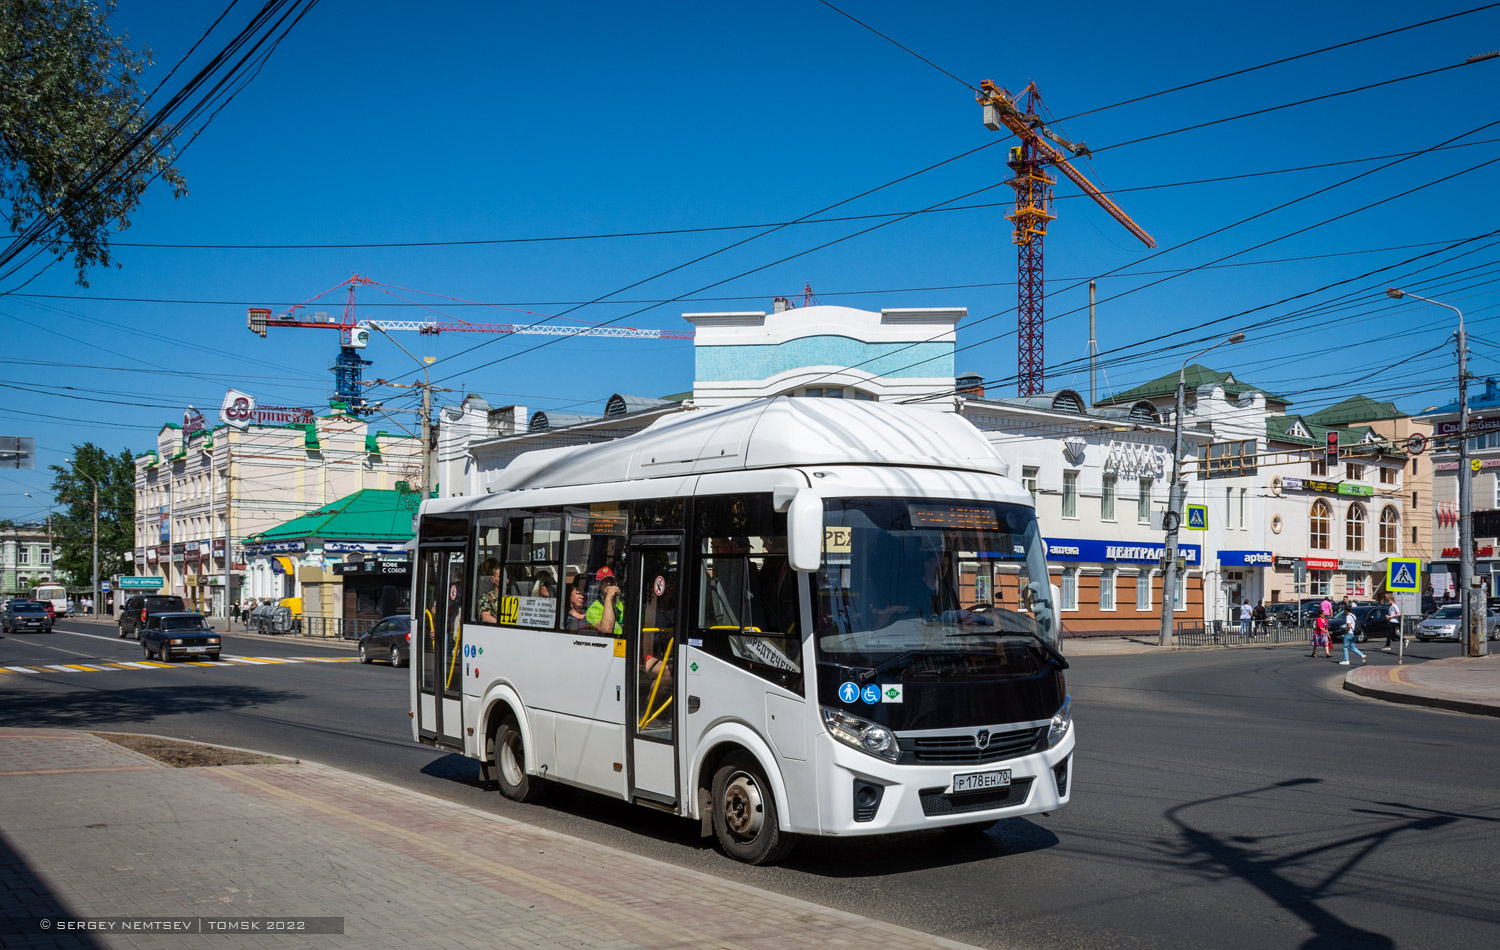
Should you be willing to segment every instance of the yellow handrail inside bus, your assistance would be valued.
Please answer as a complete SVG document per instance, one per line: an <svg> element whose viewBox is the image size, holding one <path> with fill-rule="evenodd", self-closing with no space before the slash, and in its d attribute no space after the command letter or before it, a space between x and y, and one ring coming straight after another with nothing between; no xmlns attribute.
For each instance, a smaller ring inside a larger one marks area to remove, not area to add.
<svg viewBox="0 0 1500 950"><path fill-rule="evenodd" d="M642 729L671 702L671 697L667 698L661 707L652 712L652 705L656 696L675 642L675 638L669 640L668 645L662 657L654 683L646 705L646 711L638 723L638 729Z"/></svg>
<svg viewBox="0 0 1500 950"><path fill-rule="evenodd" d="M455 670L462 636L460 627L458 636L454 638L454 644L452 656L450 660L450 665L445 685L445 689L451 689L451 682Z"/></svg>
<svg viewBox="0 0 1500 950"><path fill-rule="evenodd" d="M650 717L645 720L639 727L643 729L663 711L671 704L674 698L669 696L660 707L653 712Z"/></svg>

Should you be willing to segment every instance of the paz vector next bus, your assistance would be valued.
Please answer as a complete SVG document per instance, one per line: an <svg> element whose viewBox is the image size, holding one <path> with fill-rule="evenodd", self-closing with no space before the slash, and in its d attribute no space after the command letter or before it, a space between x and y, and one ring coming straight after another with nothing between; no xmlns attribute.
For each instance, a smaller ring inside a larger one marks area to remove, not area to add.
<svg viewBox="0 0 1500 950"><path fill-rule="evenodd" d="M778 397L713 411L685 411L617 441L529 452L499 472L485 494L423 502L416 547L411 705L414 739L479 759L482 778L514 801L533 801L558 782L696 819L736 859L755 864L778 860L799 836L873 835L943 827L986 828L1000 819L1050 811L1068 803L1073 742L1056 602L1029 493L1000 474L1002 464L979 431L952 413L865 401Z"/></svg>

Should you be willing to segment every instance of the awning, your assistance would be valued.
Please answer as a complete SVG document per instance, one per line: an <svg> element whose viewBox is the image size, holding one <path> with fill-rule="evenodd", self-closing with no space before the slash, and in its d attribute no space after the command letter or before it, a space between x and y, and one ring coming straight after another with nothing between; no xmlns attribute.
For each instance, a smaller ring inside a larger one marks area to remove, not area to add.
<svg viewBox="0 0 1500 950"><path fill-rule="evenodd" d="M295 576L295 566L290 558L285 556L276 556L271 559L271 564L273 573Z"/></svg>

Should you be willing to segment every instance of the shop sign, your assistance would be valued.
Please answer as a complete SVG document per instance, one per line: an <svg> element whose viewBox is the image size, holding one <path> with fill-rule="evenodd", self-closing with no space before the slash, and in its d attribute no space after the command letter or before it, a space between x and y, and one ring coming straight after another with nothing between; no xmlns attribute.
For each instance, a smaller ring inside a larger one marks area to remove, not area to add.
<svg viewBox="0 0 1500 950"><path fill-rule="evenodd" d="M407 548L404 542L339 541L324 541L323 550L327 553L365 553L369 554L404 553Z"/></svg>
<svg viewBox="0 0 1500 950"><path fill-rule="evenodd" d="M1486 469L1500 467L1500 459L1491 458L1482 460L1478 459L1471 459L1471 464L1478 464L1481 468ZM1433 464L1433 471L1444 472L1457 471L1459 467L1458 462L1442 462Z"/></svg>
<svg viewBox="0 0 1500 950"><path fill-rule="evenodd" d="M255 397L231 388L227 392L221 407L220 416L222 422L242 430L251 424L310 424L315 422L315 411L309 408L263 405L257 406Z"/></svg>
<svg viewBox="0 0 1500 950"><path fill-rule="evenodd" d="M1339 560L1339 569L1343 571L1367 571L1371 569L1370 562L1362 560L1344 559Z"/></svg>
<svg viewBox="0 0 1500 950"><path fill-rule="evenodd" d="M1089 539L1056 539L1048 542L1048 557L1052 560L1094 562L1137 563L1158 563L1162 558L1166 549L1161 544L1137 544ZM1196 565L1201 563L1201 546L1181 544L1178 548L1179 555L1189 564Z"/></svg>
<svg viewBox="0 0 1500 950"><path fill-rule="evenodd" d="M333 564L333 572L337 575L364 574L391 575L409 575L411 567L410 562L404 561L382 560L369 560L361 562Z"/></svg>
<svg viewBox="0 0 1500 950"><path fill-rule="evenodd" d="M1219 561L1222 567L1236 567L1245 566L1249 567L1262 566L1269 566L1273 564L1273 555L1267 551L1240 551L1219 551Z"/></svg>
<svg viewBox="0 0 1500 950"><path fill-rule="evenodd" d="M1108 444L1107 454L1103 464L1103 471L1107 474L1114 474L1128 478L1145 477L1164 478L1170 462L1170 456L1164 446L1112 440Z"/></svg>
<svg viewBox="0 0 1500 950"><path fill-rule="evenodd" d="M207 426L203 414L190 405L184 413L182 427L182 436L185 441L193 435L206 430Z"/></svg>
<svg viewBox="0 0 1500 950"><path fill-rule="evenodd" d="M196 564L202 559L197 544L190 544L185 551L185 561L189 563Z"/></svg>
<svg viewBox="0 0 1500 950"><path fill-rule="evenodd" d="M1476 556L1481 557L1493 557L1495 549L1493 545L1486 545L1477 549ZM1443 548L1441 556L1447 558L1458 558L1460 555L1460 548L1456 547Z"/></svg>
<svg viewBox="0 0 1500 950"><path fill-rule="evenodd" d="M222 556L222 552L226 549L226 540L223 538L217 538L212 541L212 548L216 555L217 556Z"/></svg>
<svg viewBox="0 0 1500 950"><path fill-rule="evenodd" d="M1458 547L1442 548L1442 556L1446 558L1455 558L1459 557L1460 551Z"/></svg>
<svg viewBox="0 0 1500 950"><path fill-rule="evenodd" d="M170 542L170 514L167 506L160 506L158 514L159 518L158 526L159 542L164 544Z"/></svg>
<svg viewBox="0 0 1500 950"><path fill-rule="evenodd" d="M1468 431L1471 435L1481 433L1500 430L1500 416L1487 416L1471 417L1468 421ZM1434 430L1436 435L1449 435L1459 432L1462 427L1456 418L1455 420L1435 423Z"/></svg>
<svg viewBox="0 0 1500 950"><path fill-rule="evenodd" d="M164 583L164 578L157 576L122 576L117 579L118 585L121 590L152 590L161 588Z"/></svg>
<svg viewBox="0 0 1500 950"><path fill-rule="evenodd" d="M145 552L145 560L149 563L155 563L158 559L158 549L155 547L148 547Z"/></svg>
<svg viewBox="0 0 1500 950"><path fill-rule="evenodd" d="M1314 558L1305 558L1305 564L1308 570L1337 570L1340 562L1336 559Z"/></svg>
<svg viewBox="0 0 1500 950"><path fill-rule="evenodd" d="M268 542L246 546L246 553L250 556L287 553L299 553L306 550L306 544L305 540Z"/></svg>
<svg viewBox="0 0 1500 950"><path fill-rule="evenodd" d="M1373 487L1364 485L1349 483L1340 483L1337 489L1337 493L1344 496L1367 497L1373 497Z"/></svg>
<svg viewBox="0 0 1500 950"><path fill-rule="evenodd" d="M1283 556L1274 556L1274 567L1278 570L1293 570L1300 564L1301 559L1293 557Z"/></svg>

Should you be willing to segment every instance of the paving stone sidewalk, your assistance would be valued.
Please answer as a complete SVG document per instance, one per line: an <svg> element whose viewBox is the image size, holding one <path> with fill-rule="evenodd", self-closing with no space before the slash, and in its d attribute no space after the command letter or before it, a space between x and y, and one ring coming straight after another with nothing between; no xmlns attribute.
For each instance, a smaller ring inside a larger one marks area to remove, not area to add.
<svg viewBox="0 0 1500 950"><path fill-rule="evenodd" d="M175 769L86 733L64 730L1 728L0 739L0 917L70 916L343 917L344 934L332 936L69 935L38 931L0 933L0 947L162 947L212 946L423 948L783 948L957 948L960 944L630 854L320 765L307 763Z"/></svg>
<svg viewBox="0 0 1500 950"><path fill-rule="evenodd" d="M1500 716L1500 654L1473 658L1459 657L1428 661L1420 664L1391 666L1366 666L1353 669L1345 676L1344 688L1358 694L1393 702L1492 716Z"/></svg>

